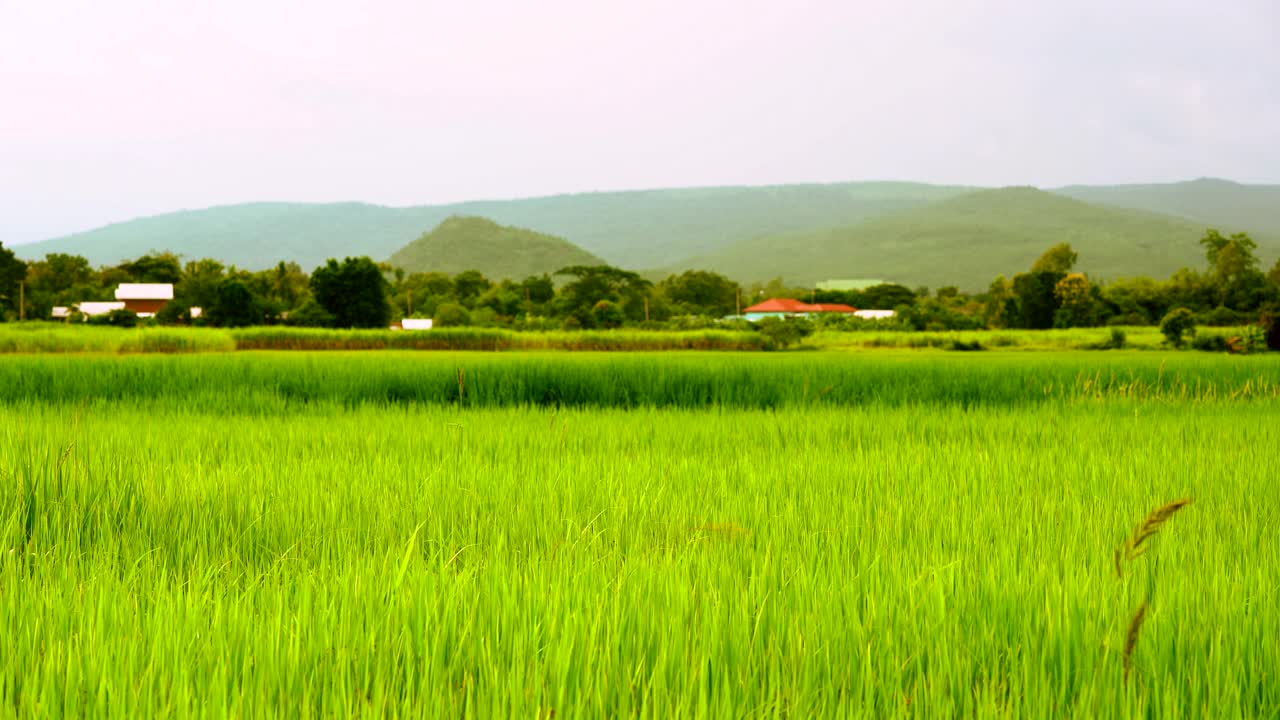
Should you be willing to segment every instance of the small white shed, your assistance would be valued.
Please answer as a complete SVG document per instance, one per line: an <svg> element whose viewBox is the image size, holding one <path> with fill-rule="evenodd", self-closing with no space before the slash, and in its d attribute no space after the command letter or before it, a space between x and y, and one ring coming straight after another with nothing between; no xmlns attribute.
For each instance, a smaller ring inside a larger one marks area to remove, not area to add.
<svg viewBox="0 0 1280 720"><path fill-rule="evenodd" d="M89 302L82 302L77 305L79 312L84 315L89 317L107 314L115 310L122 310L126 307L125 303L120 301L112 302L106 302L93 301Z"/></svg>

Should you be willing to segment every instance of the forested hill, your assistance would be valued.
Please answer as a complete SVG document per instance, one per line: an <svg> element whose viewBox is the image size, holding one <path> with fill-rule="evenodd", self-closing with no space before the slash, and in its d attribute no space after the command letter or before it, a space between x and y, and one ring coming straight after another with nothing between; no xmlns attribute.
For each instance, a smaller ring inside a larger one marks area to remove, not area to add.
<svg viewBox="0 0 1280 720"><path fill-rule="evenodd" d="M577 194L504 201L481 201L447 205L394 208L358 203L322 204L256 203L177 212L119 223L90 231L15 248L22 257L38 258L51 251L83 255L95 264L110 264L155 250L168 250L189 258L211 257L249 269L266 268L281 260L293 260L310 269L332 256L367 255L381 261L452 215L483 216L501 224L522 227L560 237L617 266L633 268L655 267L763 234L811 230L853 223L888 212L914 207L965 192L965 188L906 183L848 183L747 187L696 188Z"/></svg>
<svg viewBox="0 0 1280 720"><path fill-rule="evenodd" d="M466 216L455 216L447 219L434 229L393 254L389 260L392 264L409 272L435 271L454 274L468 270L477 270L492 280L510 279L521 280L530 276L551 273L568 266L583 265L588 266L604 264L603 260L560 238L521 228L500 225L485 218Z"/></svg>
<svg viewBox="0 0 1280 720"><path fill-rule="evenodd" d="M1140 211L1090 204L1031 188L1008 188L974 192L917 209L896 213L848 227L815 232L776 235L746 241L685 263L691 267L716 270L744 282L781 276L788 284L805 286L827 279L868 277L889 279L912 286L956 285L967 290L984 289L998 273L1008 276L1026 270L1041 252L1054 243L1069 242L1080 254L1079 268L1101 278L1138 275L1166 277L1182 267L1202 267L1206 261L1198 241L1206 229L1201 222ZM1280 252L1276 242L1260 238L1260 257L1270 260ZM1222 226L1224 232L1243 228Z"/></svg>
<svg viewBox="0 0 1280 720"><path fill-rule="evenodd" d="M80 254L96 265L112 264L154 251L172 251L188 259L209 257L247 269L261 269L289 259L310 270L328 258L365 255L384 261L452 216L482 216L496 223L562 239L608 264L639 271L709 268L746 281L780 276L797 283L843 278L883 278L911 284L980 286L996 275L1018 272L1046 246L1069 241L1081 252L1082 267L1101 277L1144 274L1160 278L1183 266L1199 267L1204 262L1196 240L1207 227L1252 233L1264 263L1274 262L1280 239L1280 186L1243 185L1226 181L1202 180L1164 185L1068 187L1050 193L1027 188L994 190L906 183L857 183L679 189L597 193L401 208L355 203L323 204L257 203L178 212L125 222L79 234L13 248L21 258L39 258L50 252ZM462 260L480 268L507 261L503 258L480 258L480 247L468 249Z"/></svg>
<svg viewBox="0 0 1280 720"><path fill-rule="evenodd" d="M1243 228L1255 235L1280 237L1280 185L1246 185L1221 179L1199 179L1194 181L1166 184L1147 184L1104 186L1071 186L1057 189L1053 192L1087 202L1144 210L1191 219L1202 225Z"/></svg>

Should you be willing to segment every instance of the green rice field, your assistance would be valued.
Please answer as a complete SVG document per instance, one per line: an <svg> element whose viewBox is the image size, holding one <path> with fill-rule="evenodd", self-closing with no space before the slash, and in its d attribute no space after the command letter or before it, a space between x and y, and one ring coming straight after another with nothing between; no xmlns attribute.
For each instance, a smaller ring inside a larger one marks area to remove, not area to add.
<svg viewBox="0 0 1280 720"><path fill-rule="evenodd" d="M50 354L0 357L0 717L883 718L903 717L1096 718L1280 718L1280 355L1234 356L1150 351L931 353L888 349L871 353L240 352L185 355ZM1193 501L1165 523L1118 577L1114 552L1154 508L1182 497Z"/></svg>

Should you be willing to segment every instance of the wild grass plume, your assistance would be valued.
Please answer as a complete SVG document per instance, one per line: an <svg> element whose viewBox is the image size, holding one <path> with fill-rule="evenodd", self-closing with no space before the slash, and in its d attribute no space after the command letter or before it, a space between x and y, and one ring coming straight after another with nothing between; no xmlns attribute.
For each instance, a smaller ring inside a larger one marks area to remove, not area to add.
<svg viewBox="0 0 1280 720"><path fill-rule="evenodd" d="M1157 508L1148 515L1137 527L1121 547L1115 551L1115 565L1118 576L1123 577L1123 569L1125 564L1130 562L1145 553L1149 546L1145 542L1156 535L1167 520L1184 507L1191 503L1191 498L1183 498L1171 502Z"/></svg>
<svg viewBox="0 0 1280 720"><path fill-rule="evenodd" d="M1131 673L1132 665L1132 656L1136 646L1150 601L1144 599L1133 616L1129 624L1124 646L1123 655L1124 679L1127 684Z"/></svg>

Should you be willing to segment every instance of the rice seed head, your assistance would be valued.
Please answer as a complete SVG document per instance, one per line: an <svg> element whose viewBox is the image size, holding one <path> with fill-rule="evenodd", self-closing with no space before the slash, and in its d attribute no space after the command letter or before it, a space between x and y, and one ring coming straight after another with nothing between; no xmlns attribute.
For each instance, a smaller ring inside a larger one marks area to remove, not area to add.
<svg viewBox="0 0 1280 720"><path fill-rule="evenodd" d="M1145 617L1148 606L1148 600L1144 599L1135 613L1130 623L1125 642L1123 654L1124 678L1126 685L1132 669L1132 654L1135 648Z"/></svg>
<svg viewBox="0 0 1280 720"><path fill-rule="evenodd" d="M1190 498L1183 498L1171 502L1157 508L1149 514L1120 548L1115 553L1115 564L1118 576L1123 577L1123 563L1132 561L1146 552L1147 548L1146 541L1158 533L1163 524L1177 512L1192 502Z"/></svg>

